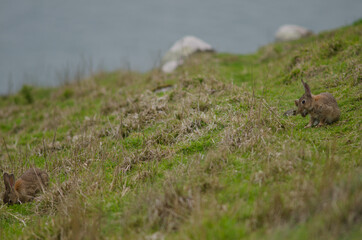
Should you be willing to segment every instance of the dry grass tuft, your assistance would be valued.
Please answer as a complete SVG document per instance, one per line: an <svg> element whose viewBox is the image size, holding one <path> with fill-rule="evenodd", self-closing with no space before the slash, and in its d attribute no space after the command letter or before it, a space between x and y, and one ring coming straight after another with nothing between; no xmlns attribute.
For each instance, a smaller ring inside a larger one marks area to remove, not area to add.
<svg viewBox="0 0 362 240"><path fill-rule="evenodd" d="M148 217L151 224L161 228L162 229L167 231L176 230L180 223L186 219L191 212L194 206L194 196L192 190L184 191L178 188L174 188L171 184L171 187L168 183L164 188L165 193L159 198L154 199L154 201L149 210Z"/></svg>
<svg viewBox="0 0 362 240"><path fill-rule="evenodd" d="M63 209L62 209L60 214L50 221L48 223L46 228L40 228L36 227L31 231L27 233L25 239L91 239L102 239L101 232L101 226L102 214L95 212L90 212L79 203L76 196L72 200L72 204L63 205Z"/></svg>

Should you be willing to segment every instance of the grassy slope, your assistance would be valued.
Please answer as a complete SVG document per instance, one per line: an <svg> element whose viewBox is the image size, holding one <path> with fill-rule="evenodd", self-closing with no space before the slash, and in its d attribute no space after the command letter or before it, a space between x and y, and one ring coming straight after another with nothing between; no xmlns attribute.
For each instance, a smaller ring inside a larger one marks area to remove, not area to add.
<svg viewBox="0 0 362 240"><path fill-rule="evenodd" d="M362 233L361 104L361 49L362 21L353 25L298 41L268 45L253 55L200 54L192 58L173 75L164 75L156 71L143 74L128 72L101 73L83 81L54 89L25 88L17 94L0 100L0 123L1 137L0 170L13 172L18 176L30 165L47 169L51 177L50 190L32 203L14 206L0 205L0 239L75 238L176 239L256 239L268 237L268 239L359 239ZM287 118L281 113L293 107L294 100L303 94L300 78L310 83L313 93L328 91L336 97L343 115L338 123L321 128L303 129L309 120L300 116ZM153 89L168 84L176 86L166 93L153 93Z"/></svg>

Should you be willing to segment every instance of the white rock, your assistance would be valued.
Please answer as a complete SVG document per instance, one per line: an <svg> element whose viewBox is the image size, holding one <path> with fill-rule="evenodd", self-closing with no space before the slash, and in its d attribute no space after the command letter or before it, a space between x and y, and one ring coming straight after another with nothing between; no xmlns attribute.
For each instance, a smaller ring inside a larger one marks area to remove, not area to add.
<svg viewBox="0 0 362 240"><path fill-rule="evenodd" d="M193 36L186 36L181 39L175 42L169 50L167 51L162 60L162 64L161 68L163 72L167 73L171 73L173 71L179 66L183 64L185 58L189 57L193 53L201 51L214 51L211 45L207 43L200 39Z"/></svg>
<svg viewBox="0 0 362 240"><path fill-rule="evenodd" d="M183 61L172 60L167 62L162 65L162 71L166 73L170 73L174 71L177 67L183 63Z"/></svg>
<svg viewBox="0 0 362 240"><path fill-rule="evenodd" d="M277 41L287 41L300 39L300 38L312 35L313 33L312 31L300 26L294 25L281 25L283 26L279 27L275 35L275 37Z"/></svg>
<svg viewBox="0 0 362 240"><path fill-rule="evenodd" d="M202 51L212 50L213 49L210 44L209 44L198 38L193 36L185 36L185 37L181 39L174 43L174 44L170 49L170 51L174 52L178 51L182 51L186 50L195 51L199 50Z"/></svg>

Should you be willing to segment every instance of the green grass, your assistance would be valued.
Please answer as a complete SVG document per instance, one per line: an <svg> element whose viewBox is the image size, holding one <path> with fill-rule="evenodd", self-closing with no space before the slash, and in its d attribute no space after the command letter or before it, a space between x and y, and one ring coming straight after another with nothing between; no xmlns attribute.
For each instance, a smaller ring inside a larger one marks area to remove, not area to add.
<svg viewBox="0 0 362 240"><path fill-rule="evenodd" d="M103 239L359 239L362 234L361 108L361 47L362 25L359 21L352 25L296 41L266 45L253 55L238 55L223 53L196 54L174 73L165 76L157 69L144 74L126 71L102 72L87 79L55 88L40 88L25 86L19 93L0 98L0 126L1 134L0 169L5 172L14 172L17 177L31 165L45 169L50 175L50 188L31 203L13 206L0 205L0 239ZM335 96L342 113L339 122L320 128L303 129L309 119L300 116L285 117L282 113L294 107L294 100L304 94L300 79L309 83L313 93L330 92ZM154 93L155 89L173 84L172 89L164 93ZM0 192L4 192L4 185L0 184Z"/></svg>

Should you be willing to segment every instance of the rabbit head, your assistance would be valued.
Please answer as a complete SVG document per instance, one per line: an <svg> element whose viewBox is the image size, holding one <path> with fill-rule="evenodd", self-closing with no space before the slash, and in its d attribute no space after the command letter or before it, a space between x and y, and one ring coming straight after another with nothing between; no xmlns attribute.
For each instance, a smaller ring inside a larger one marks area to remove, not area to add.
<svg viewBox="0 0 362 240"><path fill-rule="evenodd" d="M11 204L19 203L19 197L17 193L14 188L15 182L15 178L14 174L12 174L4 173L3 176L5 187L5 192L3 196L3 203L6 204L13 205Z"/></svg>
<svg viewBox="0 0 362 240"><path fill-rule="evenodd" d="M309 85L302 80L301 80L305 90L305 92L301 98L296 100L295 99L295 104L298 108L296 111L296 115L301 113L302 117L306 117L308 113L312 110L313 106L313 100L311 91Z"/></svg>

